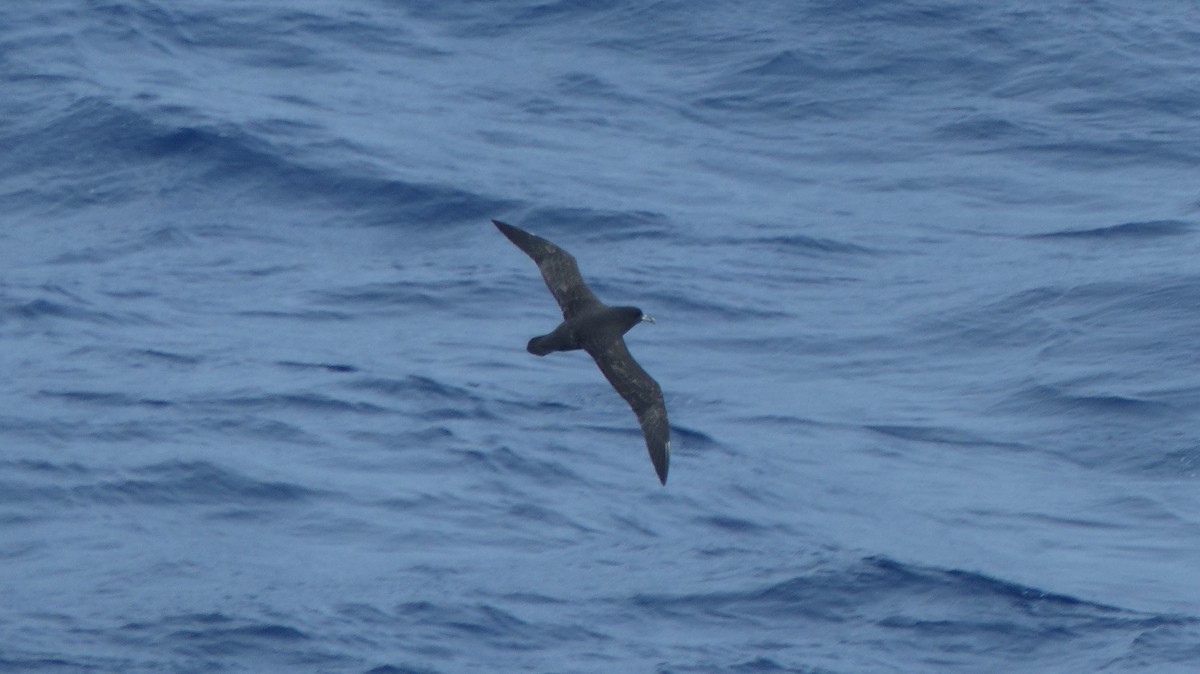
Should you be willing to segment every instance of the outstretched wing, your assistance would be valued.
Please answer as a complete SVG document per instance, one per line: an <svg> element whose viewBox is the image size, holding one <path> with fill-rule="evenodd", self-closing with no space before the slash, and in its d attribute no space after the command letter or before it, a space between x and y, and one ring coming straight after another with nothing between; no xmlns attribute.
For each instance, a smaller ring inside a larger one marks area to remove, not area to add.
<svg viewBox="0 0 1200 674"><path fill-rule="evenodd" d="M660 386L633 358L620 336L612 336L602 340L594 340L584 346L609 382L634 411L639 421L652 462L661 482L665 485L669 465L670 449L669 425L663 396Z"/></svg>
<svg viewBox="0 0 1200 674"><path fill-rule="evenodd" d="M548 240L529 233L519 228L493 219L496 227L512 242L536 262L546 284L558 303L566 320L577 315L590 306L600 302L583 280L574 257Z"/></svg>

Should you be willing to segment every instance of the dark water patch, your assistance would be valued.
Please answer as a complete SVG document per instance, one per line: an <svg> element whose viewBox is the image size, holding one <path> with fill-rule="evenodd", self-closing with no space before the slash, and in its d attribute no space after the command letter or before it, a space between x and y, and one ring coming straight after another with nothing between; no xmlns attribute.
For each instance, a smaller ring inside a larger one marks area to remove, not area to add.
<svg viewBox="0 0 1200 674"><path fill-rule="evenodd" d="M164 645L179 654L205 658L236 656L252 658L261 664L265 658L282 659L295 665L322 663L328 665L342 659L319 651L311 636L292 626L280 623L245 620L223 620L208 622L201 619L193 621L183 618L150 625L126 628L127 634L136 637L141 632L148 632L156 644Z"/></svg>
<svg viewBox="0 0 1200 674"><path fill-rule="evenodd" d="M761 656L751 660L731 665L729 671L734 672L761 673L781 672L785 674L834 674L832 670L816 669L807 667L801 668L794 668L785 666L770 658Z"/></svg>
<svg viewBox="0 0 1200 674"><path fill-rule="evenodd" d="M929 321L915 323L914 338L924 341L935 340L943 347L964 353L973 348L1037 348L1039 357L1046 361L1089 362L1096 372L1139 366L1175 369L1197 362L1187 336L1194 333L1200 308L1200 283L1193 277L1159 277L1136 283L1100 282L1061 287L1048 286L1019 291L990 302L980 302L957 309L939 310Z"/></svg>
<svg viewBox="0 0 1200 674"><path fill-rule="evenodd" d="M595 74L584 72L573 72L560 76L557 80L556 87L563 95L573 98L579 97L597 99L602 101L606 104L613 102L622 102L628 104L639 104L640 100L622 90L610 81L603 79Z"/></svg>
<svg viewBox="0 0 1200 674"><path fill-rule="evenodd" d="M875 255L877 251L864 246L834 239L796 234L792 235L763 237L744 239L728 239L720 241L721 245L726 245L732 248L739 248L746 245L767 247L774 251L812 256L825 257L830 254L861 255Z"/></svg>
<svg viewBox="0 0 1200 674"><path fill-rule="evenodd" d="M545 23L549 22L556 23L578 19L596 20L596 15L619 9L625 5L618 0L550 0L542 2L538 2L517 12L514 17L513 25L521 25Z"/></svg>
<svg viewBox="0 0 1200 674"><path fill-rule="evenodd" d="M259 525L272 520L275 514L268 509L261 506L257 507L239 507L229 508L221 507L205 512L202 516L204 520L214 522Z"/></svg>
<svg viewBox="0 0 1200 674"><path fill-rule="evenodd" d="M610 514L610 518L617 526L618 531L635 534L640 537L653 538L659 538L661 534L647 526L647 522L641 519L612 514Z"/></svg>
<svg viewBox="0 0 1200 674"><path fill-rule="evenodd" d="M155 622L130 622L121 626L121 630L140 631L162 626L195 625L227 625L235 623L235 619L222 613L214 612L206 613L193 613L169 616Z"/></svg>
<svg viewBox="0 0 1200 674"><path fill-rule="evenodd" d="M296 629L285 625L264 624L236 627L218 630L188 630L176 632L172 636L189 638L210 639L214 638L221 640L233 637L248 637L252 639L259 639L275 641L287 641L308 640L308 636Z"/></svg>
<svg viewBox="0 0 1200 674"><path fill-rule="evenodd" d="M402 308L419 308L425 310L446 309L445 288L439 283L396 281L387 283L374 283L335 290L330 290L313 293L316 302L341 307L396 310Z"/></svg>
<svg viewBox="0 0 1200 674"><path fill-rule="evenodd" d="M290 483L260 481L205 462L184 462L174 461L131 470L132 477L99 481L89 484L63 485L64 479L53 485L34 485L23 482L7 482L0 491L0 502L21 503L45 502L60 505L109 504L113 505L140 504L162 505L169 504L290 503L308 499L319 492Z"/></svg>
<svg viewBox="0 0 1200 674"><path fill-rule="evenodd" d="M264 418L256 414L247 416L232 416L224 415L217 417L203 418L194 422L199 429L229 435L294 444L316 445L321 443L320 439L295 425L276 420Z"/></svg>
<svg viewBox="0 0 1200 674"><path fill-rule="evenodd" d="M792 122L835 119L847 114L860 113L872 106L867 101L814 101L807 95L797 92L781 91L765 86L750 87L740 85L728 89L719 95L704 94L697 96L684 115L700 123L722 128L729 125L730 118L743 118L777 120ZM766 136L764 131L752 132L748 126L745 135Z"/></svg>
<svg viewBox="0 0 1200 674"><path fill-rule="evenodd" d="M52 674L60 672L74 674L81 672L103 672L107 666L117 664L101 665L93 661L71 660L53 657L34 657L15 659L0 656L0 671L9 672L46 672ZM122 662L122 666L129 664Z"/></svg>
<svg viewBox="0 0 1200 674"><path fill-rule="evenodd" d="M1080 301L1073 319L1085 325L1098 335L1118 327L1139 328L1138 333L1146 335L1144 341L1128 340L1129 350L1149 348L1160 350L1178 343L1180 351L1187 347L1187 337L1193 334L1198 324L1197 317L1200 313L1200 279L1194 276L1172 277L1149 277L1137 283L1090 284L1074 291L1069 297ZM1158 331L1157 336L1145 326L1154 326Z"/></svg>
<svg viewBox="0 0 1200 674"><path fill-rule="evenodd" d="M426 421L447 420L472 420L495 419L496 415L487 409L487 401L478 395L464 388L444 383L431 378L415 375L411 375L402 379L374 377L347 382L346 386L355 390L377 393L402 405L418 405L420 418Z"/></svg>
<svg viewBox="0 0 1200 674"><path fill-rule="evenodd" d="M164 362L169 364L190 366L199 364L204 361L201 357L169 352L153 349L130 350L130 352L133 356L155 361Z"/></svg>
<svg viewBox="0 0 1200 674"><path fill-rule="evenodd" d="M391 411L383 407L367 402L345 400L326 395L314 393L292 393L288 394L272 394L237 396L203 400L201 404L207 406L226 407L241 411L273 409L307 412L365 414L379 414Z"/></svg>
<svg viewBox="0 0 1200 674"><path fill-rule="evenodd" d="M473 449L452 451L466 466L466 470L525 477L541 484L561 485L565 483L580 484L584 481L579 474L568 468L566 464L572 458L564 457L560 460L534 458L532 451L518 452L506 446L488 450Z"/></svg>
<svg viewBox="0 0 1200 674"><path fill-rule="evenodd" d="M442 425L433 425L411 430L400 430L384 432L367 432L361 431L347 433L348 437L376 446L390 450L401 451L417 448L436 447L445 446L457 441L458 437L452 430Z"/></svg>
<svg viewBox="0 0 1200 674"><path fill-rule="evenodd" d="M870 557L865 559L865 577L871 577L871 583L881 582L893 587L915 588L953 595L958 594L973 596L980 600L994 600L1021 613L1039 616L1084 614L1098 616L1114 616L1126 613L1117 607L1091 602L1067 595L1053 593L997 579L983 574L955 569L947 570L909 565L884 557Z"/></svg>
<svg viewBox="0 0 1200 674"><path fill-rule="evenodd" d="M407 399L418 398L425 399L434 398L442 400L477 403L483 399L466 389L441 382L433 378L416 375L410 375L402 379L378 378L367 378L354 381L349 385L353 388L376 392L391 397Z"/></svg>
<svg viewBox="0 0 1200 674"><path fill-rule="evenodd" d="M501 594L499 598L509 601L534 606L557 606L570 605L572 601L542 594L525 592Z"/></svg>
<svg viewBox="0 0 1200 674"><path fill-rule="evenodd" d="M492 606L483 604L468 608L451 607L422 601L403 604L395 608L395 613L406 621L432 626L441 626L455 632L476 637L514 639L527 635L529 628L528 623L507 612Z"/></svg>
<svg viewBox="0 0 1200 674"><path fill-rule="evenodd" d="M1063 525L1070 528L1084 528L1116 532L1126 529L1123 525L1115 523L1077 517L1058 517L1050 515L1034 513L1027 513L1020 516L1021 520L1038 522L1056 525ZM979 515L987 515L980 511Z"/></svg>
<svg viewBox="0 0 1200 674"><path fill-rule="evenodd" d="M59 424L58 435L66 442L72 442L84 438L110 443L150 442L157 443L169 443L175 441L177 426L169 422L158 422L136 419L135 420L112 422L97 422L74 424Z"/></svg>
<svg viewBox="0 0 1200 674"><path fill-rule="evenodd" d="M1169 403L1127 395L1074 392L1070 385L1059 385L1040 384L1028 386L1015 393L1010 404L1034 412L1053 415L1068 414L1080 414L1091 417L1098 416L1110 419L1117 417L1126 418L1154 418L1172 413L1174 409Z"/></svg>
<svg viewBox="0 0 1200 674"><path fill-rule="evenodd" d="M517 523L523 522L533 526L540 531L548 531L551 527L556 530L569 529L582 533L592 532L593 530L581 525L560 513L545 507L529 503L521 503L510 506L505 513L510 522Z"/></svg>
<svg viewBox="0 0 1200 674"><path fill-rule="evenodd" d="M1043 138L1042 133L1007 119L986 114L973 114L966 118L937 127L934 132L934 137L942 140L968 142L993 142L1002 141L1013 144L1019 140L1026 143L1032 142L1036 138Z"/></svg>
<svg viewBox="0 0 1200 674"><path fill-rule="evenodd" d="M161 297L157 291L143 288L123 288L121 289L107 289L99 290L100 294L106 297L121 300L137 300Z"/></svg>
<svg viewBox="0 0 1200 674"><path fill-rule="evenodd" d="M43 390L38 392L39 397L56 398L73 402L103 407L133 407L164 408L174 406L174 402L160 399L132 397L122 393L90 391L55 391Z"/></svg>
<svg viewBox="0 0 1200 674"><path fill-rule="evenodd" d="M897 27L914 28L927 28L939 31L945 30L947 25L952 26L982 21L987 25L986 16L978 9L970 5L961 6L954 3L895 3L872 0L849 4L831 0L821 0L804 5L801 11L807 20L823 25L827 23L838 25L847 20L858 31L877 24L893 30Z"/></svg>
<svg viewBox="0 0 1200 674"><path fill-rule="evenodd" d="M345 66L330 54L313 44L294 39L297 25L311 25L313 31L325 21L319 15L283 10L277 11L249 8L243 13L231 14L212 11L188 11L173 7L169 10L156 7L101 6L100 10L111 17L105 27L106 38L120 41L125 48L145 50L156 56L165 54L176 57L198 50L217 50L232 64L264 69L285 68L306 71L312 74L344 72ZM302 23L301 19L310 19L312 23Z"/></svg>
<svg viewBox="0 0 1200 674"><path fill-rule="evenodd" d="M232 503L256 502L261 503L289 503L307 500L319 492L295 484L283 482L262 481L207 462L171 461L152 465L130 471L136 477L74 487L69 491L74 498L99 503L185 504Z"/></svg>
<svg viewBox="0 0 1200 674"><path fill-rule="evenodd" d="M305 189L316 189L328 198L339 200L345 207L353 207L360 212L359 220L365 225L388 226L400 226L406 229L427 229L439 224L483 221L497 213L509 210L517 206L514 201L486 196L447 185L411 183L402 181L351 175L336 175L317 177L307 181L315 184Z"/></svg>
<svg viewBox="0 0 1200 674"><path fill-rule="evenodd" d="M749 353L774 354L780 358L798 360L803 357L815 357L825 355L832 355L841 358L847 353L856 350L863 353L871 353L881 340L874 338L862 339L854 337L846 337L838 341L826 335L797 333L784 336L747 336L725 337L704 337L701 342L705 348L743 354Z"/></svg>
<svg viewBox="0 0 1200 674"><path fill-rule="evenodd" d="M717 447L721 444L711 436L704 432L676 424L671 424L670 429L672 437L680 440L680 447L685 447L690 450L705 449Z"/></svg>
<svg viewBox="0 0 1200 674"><path fill-rule="evenodd" d="M92 470L84 465L75 462L63 463L58 463L40 459L16 459L18 460L0 461L0 468L25 471L36 474L55 476L79 476L91 474Z"/></svg>
<svg viewBox="0 0 1200 674"><path fill-rule="evenodd" d="M1140 453L1130 459L1136 471L1141 474L1169 477L1182 477L1193 478L1200 477L1200 445L1194 444L1178 449L1146 453Z"/></svg>
<svg viewBox="0 0 1200 674"><path fill-rule="evenodd" d="M776 425L785 426L797 430L803 429L808 430L815 428L827 426L827 424L816 420L797 416L793 416L773 414L767 415L757 415L740 418L739 421L752 425Z"/></svg>
<svg viewBox="0 0 1200 674"><path fill-rule="evenodd" d="M107 442L121 442L135 440L166 441L173 439L174 427L168 422L154 422L143 420L109 422L105 414L97 414L92 420L68 421L56 418L36 419L27 417L17 418L0 416L0 430L11 436L19 436L29 440L25 447L57 447L78 442L84 438Z"/></svg>
<svg viewBox="0 0 1200 674"><path fill-rule="evenodd" d="M977 78L984 72L995 72L995 66L987 60L973 55L955 54L951 63L947 63L946 57L934 57L928 51L894 43L886 53L875 50L787 49L758 57L755 63L726 78L726 86L737 85L749 86L760 92L781 91L810 94L813 88L834 84L844 91L853 91L856 85L878 82L885 88L903 83L910 86L928 86L931 81L943 80L950 74L970 72ZM868 106L867 100L857 101Z"/></svg>
<svg viewBox="0 0 1200 674"><path fill-rule="evenodd" d="M725 515L716 515L697 519L696 521L701 524L724 534L746 534L763 533L767 528L746 519Z"/></svg>
<svg viewBox="0 0 1200 674"><path fill-rule="evenodd" d="M421 667L387 665L382 665L366 671L365 674L437 674L442 670L438 670Z"/></svg>
<svg viewBox="0 0 1200 674"><path fill-rule="evenodd" d="M520 411L545 411L552 412L578 410L582 407L578 405L572 405L561 401L549 400L541 400L533 398L516 398L499 401L508 407Z"/></svg>
<svg viewBox="0 0 1200 674"><path fill-rule="evenodd" d="M1184 672L1191 672L1200 660L1200 625L1195 621L1185 623L1165 624L1143 631L1129 642L1128 652L1107 664L1106 671L1121 672L1179 671ZM1177 670L1165 667L1167 665L1179 666Z"/></svg>
<svg viewBox="0 0 1200 674"><path fill-rule="evenodd" d="M840 569L821 569L777 583L745 590L674 595L634 595L628 603L637 611L651 614L653 620L667 619L691 625L698 621L725 630L769 624L778 629L811 629L823 623L840 632L861 634L857 638L902 643L923 663L961 664L983 656L993 663L998 656L1010 663L1061 657L1064 648L1089 648L1096 643L1127 642L1168 630L1196 631L1200 620L1188 616L1142 613L1005 581L971 571L914 566L883 557L870 557Z"/></svg>
<svg viewBox="0 0 1200 674"><path fill-rule="evenodd" d="M1168 167L1184 169L1200 164L1200 148L1170 140L1162 140L1139 137L1107 140L1089 140L1079 139L1069 142L1050 142L1019 145L1005 151L1039 159L1053 166L1084 171L1094 171L1102 169L1125 169L1150 167L1159 168Z"/></svg>
<svg viewBox="0 0 1200 674"><path fill-rule="evenodd" d="M0 324L9 319L34 325L47 325L61 320L96 325L152 325L156 323L145 315L129 312L114 312L97 309L96 304L75 293L54 284L44 284L38 288L38 292L45 296L25 301L15 300L8 297L0 297Z"/></svg>
<svg viewBox="0 0 1200 674"><path fill-rule="evenodd" d="M1156 220L1123 223L1109 226L1088 229L1066 230L1028 235L1023 238L1036 239L1066 239L1111 240L1152 239L1183 235L1191 232L1195 227L1190 223L1174 220Z"/></svg>
<svg viewBox="0 0 1200 674"><path fill-rule="evenodd" d="M88 310L44 299L39 299L23 303L3 307L3 313L11 317L32 320L37 320L45 318L63 318L102 324L119 324L123 322L116 315L104 312Z"/></svg>
<svg viewBox="0 0 1200 674"><path fill-rule="evenodd" d="M404 516L423 515L436 516L461 510L466 511L471 509L477 505L457 494L447 494L420 493L412 495L392 497L378 501L377 504L382 508Z"/></svg>
<svg viewBox="0 0 1200 674"><path fill-rule="evenodd" d="M630 417L628 425L614 421L613 425L585 424L578 425L579 427L595 432L609 435L618 436L631 440L644 438L643 433L637 424L635 419Z"/></svg>
<svg viewBox="0 0 1200 674"><path fill-rule="evenodd" d="M764 57L755 65L740 70L741 75L752 77L791 78L820 77L831 72L836 65L828 56L819 53L809 52L793 49L788 49Z"/></svg>
<svg viewBox="0 0 1200 674"><path fill-rule="evenodd" d="M308 363L293 361L277 361L277 365L290 369L307 370L317 369L335 373L355 373L359 371L355 366L343 364L319 363Z"/></svg>
<svg viewBox="0 0 1200 674"><path fill-rule="evenodd" d="M95 246L63 253L48 260L49 264L102 264L125 256L146 252L160 253L164 249L194 246L194 242L188 234L176 227L168 226L156 228L125 241L106 246Z"/></svg>
<svg viewBox="0 0 1200 674"><path fill-rule="evenodd" d="M46 550L48 546L43 542L17 541L2 541L0 545L0 560L10 562L37 554ZM0 513L0 527L27 526L46 519L28 516Z"/></svg>
<svg viewBox="0 0 1200 674"><path fill-rule="evenodd" d="M256 135L264 135L277 138L290 138L303 141L308 140L315 136L320 136L324 129L323 125L291 119L275 118L251 121L246 124L246 130ZM307 108L320 107L311 99L303 96L292 94L272 96L274 100L291 104L298 107ZM356 146L344 141L330 143L330 147L351 148Z"/></svg>
<svg viewBox="0 0 1200 674"><path fill-rule="evenodd" d="M418 43L413 34L401 26L382 23L375 17L354 11L330 14L297 10L290 7L269 8L255 7L234 14L206 8L192 11L180 10L176 22L181 30L178 41L191 49L218 50L222 53L233 52L235 60L253 67L308 70L313 73L337 73L345 71L349 66L335 57L346 49L382 54L399 59L427 59L448 55L444 50Z"/></svg>
<svg viewBox="0 0 1200 674"><path fill-rule="evenodd" d="M273 319L295 321L302 323L313 322L341 322L353 320L358 317L349 313L326 310L305 310L287 311L265 310L236 311L234 315L243 317Z"/></svg>
<svg viewBox="0 0 1200 674"><path fill-rule="evenodd" d="M904 620L903 616L893 615L891 607L897 599L911 598L907 605L927 613L942 613L947 621L989 613L995 620L1013 623L1032 618L1090 623L1102 621L1117 627L1130 619L1151 623L1162 618L1141 617L1114 607L1010 583L967 571L934 569L912 566L881 557L870 557L847 569L821 571L760 588L740 591L677 596L638 595L633 599L636 604L650 610L678 615L690 611L726 619L815 619L837 623L862 621L882 609L885 620Z"/></svg>
<svg viewBox="0 0 1200 674"><path fill-rule="evenodd" d="M388 613L368 603L356 602L339 605L335 609L337 614L360 623L375 625L383 625L388 623L392 618Z"/></svg>
<svg viewBox="0 0 1200 674"><path fill-rule="evenodd" d="M485 416L481 411L475 410L467 410L456 407L426 408L420 414L421 418L430 421L438 420L442 421L451 420L463 420L476 419Z"/></svg>
<svg viewBox="0 0 1200 674"><path fill-rule="evenodd" d="M587 627L568 623L538 622L527 621L510 612L489 604L451 605L426 601L415 601L399 605L392 611L397 629L405 630L422 641L430 640L443 646L449 640L468 639L482 641L492 648L502 651L532 651L543 650L554 644L580 644L608 640L607 636Z"/></svg>
<svg viewBox="0 0 1200 674"><path fill-rule="evenodd" d="M297 265L270 265L268 266L236 270L232 272L235 275L255 279L265 278L282 274L293 273L303 270Z"/></svg>
<svg viewBox="0 0 1200 674"><path fill-rule="evenodd" d="M1016 444L995 441L958 429L947 427L896 425L864 425L865 429L891 437L927 443L944 444L968 447L980 446L995 447L1020 447Z"/></svg>
<svg viewBox="0 0 1200 674"><path fill-rule="evenodd" d="M602 236L605 241L612 241L636 239L664 239L672 236L669 219L663 214L649 211L615 211L580 208L537 208L519 220L512 223L552 240L570 251L573 247L565 235L582 232L593 237ZM562 234L562 240L556 240L551 237Z"/></svg>
<svg viewBox="0 0 1200 674"><path fill-rule="evenodd" d="M1121 289L1113 284L1091 284L1069 288L1049 286L1020 290L990 301L976 300L959 308L941 309L936 312L936 317L915 326L914 333L921 335L923 340L932 338L958 349L983 347L998 348L1039 346L1051 343L1068 332L1057 314L1061 312L1060 307L1078 306L1083 303L1092 304L1111 299Z"/></svg>

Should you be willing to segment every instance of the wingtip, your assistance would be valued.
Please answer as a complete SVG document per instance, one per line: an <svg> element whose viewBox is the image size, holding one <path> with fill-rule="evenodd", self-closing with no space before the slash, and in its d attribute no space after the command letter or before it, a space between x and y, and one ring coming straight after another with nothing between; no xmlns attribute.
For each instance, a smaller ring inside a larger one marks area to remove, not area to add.
<svg viewBox="0 0 1200 674"><path fill-rule="evenodd" d="M520 246L520 240L524 238L528 238L529 235L519 228L496 219L492 219L492 222L500 232L516 245Z"/></svg>
<svg viewBox="0 0 1200 674"><path fill-rule="evenodd" d="M660 457L651 456L654 467L662 485L666 485L669 466L670 450L670 442L668 441L665 446L665 451Z"/></svg>

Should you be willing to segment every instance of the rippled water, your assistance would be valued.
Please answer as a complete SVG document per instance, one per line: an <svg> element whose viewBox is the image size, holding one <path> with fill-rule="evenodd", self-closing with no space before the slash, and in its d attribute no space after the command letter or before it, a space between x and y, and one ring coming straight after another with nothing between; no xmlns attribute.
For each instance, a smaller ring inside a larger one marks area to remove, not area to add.
<svg viewBox="0 0 1200 674"><path fill-rule="evenodd" d="M1200 366L1200 197L1197 193L1200 13L1189 4L1033 6L938 2L737 4L709 2L166 2L10 3L0 9L0 260L0 670L58 672L997 672L1194 672L1200 665ZM584 353L530 357L525 341L554 327L559 315L533 264L488 224L498 216L570 249L602 299L640 306L659 320L626 336L632 352L664 387L675 451L668 486L659 487L634 418Z"/></svg>

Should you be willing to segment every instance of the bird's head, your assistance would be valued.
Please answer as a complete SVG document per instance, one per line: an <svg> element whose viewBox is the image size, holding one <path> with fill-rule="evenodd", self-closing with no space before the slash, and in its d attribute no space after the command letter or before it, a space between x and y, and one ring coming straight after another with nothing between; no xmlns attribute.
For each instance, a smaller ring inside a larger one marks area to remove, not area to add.
<svg viewBox="0 0 1200 674"><path fill-rule="evenodd" d="M643 322L652 323L656 322L653 317L643 312L640 308L634 307L616 307L617 312L619 312L623 326L622 332L626 332L636 325Z"/></svg>

